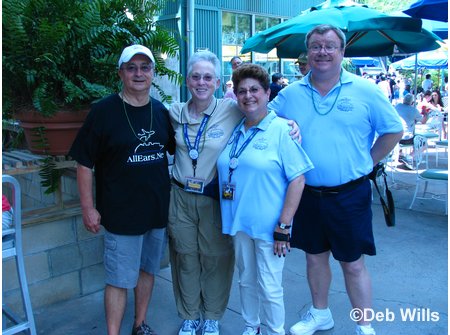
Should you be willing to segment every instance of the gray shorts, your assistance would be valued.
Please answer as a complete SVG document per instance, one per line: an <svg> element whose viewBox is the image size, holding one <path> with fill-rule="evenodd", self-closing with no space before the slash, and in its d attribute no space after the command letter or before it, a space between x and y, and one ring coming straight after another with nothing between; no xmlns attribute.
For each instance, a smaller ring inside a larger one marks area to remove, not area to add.
<svg viewBox="0 0 450 335"><path fill-rule="evenodd" d="M106 277L105 280L106 284L121 288L131 289L136 287L139 274L139 270L152 274L157 274L160 269L160 264L165 252L167 241L166 228L153 229L142 235L118 235L105 231L104 240L104 264Z"/></svg>

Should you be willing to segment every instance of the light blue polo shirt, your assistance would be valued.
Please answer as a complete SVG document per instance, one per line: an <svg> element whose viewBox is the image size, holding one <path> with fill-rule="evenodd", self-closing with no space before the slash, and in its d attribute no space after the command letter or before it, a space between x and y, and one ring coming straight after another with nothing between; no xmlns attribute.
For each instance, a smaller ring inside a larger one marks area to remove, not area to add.
<svg viewBox="0 0 450 335"><path fill-rule="evenodd" d="M231 181L236 187L234 200L227 200L221 199L222 227L223 234L235 235L239 231L244 232L251 237L273 242L273 231L281 213L289 182L313 168L312 163L298 142L289 136L290 128L285 119L278 118L272 110L257 126L260 130L238 157L239 165L233 172ZM246 132L243 124L244 120L239 123L219 158L217 162L220 190L222 192L223 183L228 181L229 171L230 154L236 134L241 133L237 146L237 150L252 133L254 128L251 128Z"/></svg>
<svg viewBox="0 0 450 335"><path fill-rule="evenodd" d="M322 97L310 84L310 73L300 81L296 81L280 91L276 98L269 103L269 108L276 111L278 115L288 119L293 119L298 123L302 136L302 146L313 163L315 168L305 174L307 184L313 186L333 186L340 185L368 174L372 171L373 163L370 152L376 134L396 133L403 130L402 124L397 112L378 87L372 82L342 70L341 81L336 84L326 96Z"/></svg>

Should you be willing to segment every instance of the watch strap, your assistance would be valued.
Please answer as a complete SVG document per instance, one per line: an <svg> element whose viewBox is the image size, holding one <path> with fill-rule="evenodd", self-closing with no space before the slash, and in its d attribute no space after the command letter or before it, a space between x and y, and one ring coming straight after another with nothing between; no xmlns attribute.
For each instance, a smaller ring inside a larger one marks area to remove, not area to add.
<svg viewBox="0 0 450 335"><path fill-rule="evenodd" d="M278 222L278 226L282 229L290 229L291 227L291 225L288 225L284 223L280 222Z"/></svg>

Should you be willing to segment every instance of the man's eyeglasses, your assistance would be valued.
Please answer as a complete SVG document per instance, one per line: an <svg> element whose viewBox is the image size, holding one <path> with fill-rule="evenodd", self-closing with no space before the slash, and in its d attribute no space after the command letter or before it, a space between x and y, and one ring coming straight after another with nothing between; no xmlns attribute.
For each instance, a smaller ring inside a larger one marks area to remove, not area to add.
<svg viewBox="0 0 450 335"><path fill-rule="evenodd" d="M140 67L134 64L130 64L123 67L123 69L129 73L137 73L140 68L140 71L144 73L149 73L153 68L154 67L149 64L145 64L140 66Z"/></svg>
<svg viewBox="0 0 450 335"><path fill-rule="evenodd" d="M214 80L215 78L215 76L208 74L203 75L197 74L193 74L189 76L192 80L197 82L201 80L202 79L206 82L210 82Z"/></svg>
<svg viewBox="0 0 450 335"><path fill-rule="evenodd" d="M243 97L247 95L247 93L250 93L251 95L255 95L263 88L261 87L251 87L251 88L247 90L248 89L240 89L237 91L237 95L241 97Z"/></svg>
<svg viewBox="0 0 450 335"><path fill-rule="evenodd" d="M318 53L323 49L324 49L326 53L333 53L336 49L340 48L334 45L323 45L313 44L307 49L313 53Z"/></svg>

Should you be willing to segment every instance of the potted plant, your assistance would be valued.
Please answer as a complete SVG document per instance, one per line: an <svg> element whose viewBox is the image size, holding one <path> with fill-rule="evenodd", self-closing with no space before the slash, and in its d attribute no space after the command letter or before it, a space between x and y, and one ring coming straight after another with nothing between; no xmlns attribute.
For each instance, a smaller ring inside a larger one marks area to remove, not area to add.
<svg viewBox="0 0 450 335"><path fill-rule="evenodd" d="M156 61L156 75L166 75L177 84L181 84L181 74L165 67L161 54L176 57L178 50L178 43L172 34L156 23L154 19L160 7L161 1L124 0L3 0L2 19L3 48L2 58L3 80L3 118L19 119L22 127L32 134L25 133L30 151L42 154L63 155L67 153L72 142L83 120L91 103L120 89L117 73L117 61L124 47L133 44L142 44L148 46L154 53ZM52 120L61 115L65 118L76 116L75 125L66 126L62 133L69 136L67 148L52 149L49 135L54 127ZM159 86L155 85L163 100L170 100ZM38 118L37 126L30 125L30 118Z"/></svg>

